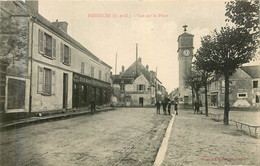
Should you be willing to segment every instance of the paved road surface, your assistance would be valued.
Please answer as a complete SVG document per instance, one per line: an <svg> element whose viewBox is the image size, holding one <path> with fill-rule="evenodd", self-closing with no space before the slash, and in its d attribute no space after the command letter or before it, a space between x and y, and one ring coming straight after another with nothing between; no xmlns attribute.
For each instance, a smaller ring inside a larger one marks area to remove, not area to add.
<svg viewBox="0 0 260 166"><path fill-rule="evenodd" d="M237 131L236 127L233 122L228 125L223 125L223 121L217 122L204 115L193 114L193 110L179 110L179 115L174 117L175 118L169 141L167 153L162 166L222 166L235 165L260 166L260 154L259 150L260 144L260 138L256 138L248 135L248 129L244 128L247 133ZM245 121L254 121L255 117L260 113L256 112L250 112L239 111L235 112L231 112L231 118L236 118Z"/></svg>
<svg viewBox="0 0 260 166"><path fill-rule="evenodd" d="M161 115L156 115L155 108L123 108L112 111L83 116L60 121L56 121L0 132L0 153L1 157L0 161L1 165L8 165L12 166L16 165L59 166L86 165L90 166L95 165L99 166L106 165L152 165L155 158L171 116Z"/></svg>

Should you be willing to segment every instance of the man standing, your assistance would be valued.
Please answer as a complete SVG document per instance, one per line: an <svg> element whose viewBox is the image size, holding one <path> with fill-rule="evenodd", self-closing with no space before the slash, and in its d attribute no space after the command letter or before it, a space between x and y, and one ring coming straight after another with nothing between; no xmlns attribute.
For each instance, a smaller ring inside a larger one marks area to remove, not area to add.
<svg viewBox="0 0 260 166"><path fill-rule="evenodd" d="M178 115L178 105L177 101L175 101L174 106L175 111L176 113L174 114Z"/></svg>
<svg viewBox="0 0 260 166"><path fill-rule="evenodd" d="M164 115L167 115L166 110L167 104L168 104L166 100L164 100L162 106L163 104L163 109Z"/></svg>
<svg viewBox="0 0 260 166"><path fill-rule="evenodd" d="M157 109L157 114L160 114L160 107L161 105L159 101L157 101L155 105L156 105Z"/></svg>
<svg viewBox="0 0 260 166"><path fill-rule="evenodd" d="M202 114L202 107L201 109L202 105L202 101L200 99L199 106L200 114Z"/></svg>
<svg viewBox="0 0 260 166"><path fill-rule="evenodd" d="M96 107L95 103L95 99L92 99L91 104L91 112L92 114L95 110L95 105Z"/></svg>
<svg viewBox="0 0 260 166"><path fill-rule="evenodd" d="M199 102L197 101L195 101L194 108L195 106L194 113L194 114L197 113L198 115L199 109Z"/></svg>
<svg viewBox="0 0 260 166"><path fill-rule="evenodd" d="M171 113L171 101L169 101L168 106L168 112L170 116Z"/></svg>

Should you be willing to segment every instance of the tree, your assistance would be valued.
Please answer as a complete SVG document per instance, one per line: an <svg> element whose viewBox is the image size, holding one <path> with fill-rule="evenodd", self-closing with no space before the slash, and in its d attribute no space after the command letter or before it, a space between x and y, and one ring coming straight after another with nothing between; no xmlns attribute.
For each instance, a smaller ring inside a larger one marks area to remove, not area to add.
<svg viewBox="0 0 260 166"><path fill-rule="evenodd" d="M194 94L195 92L196 101L199 101L199 91L202 86L203 86L202 82L202 78L200 74L200 73L194 71L190 71L192 72L188 75L184 77L184 82L186 86L191 88L192 92L192 100L193 102Z"/></svg>
<svg viewBox="0 0 260 166"><path fill-rule="evenodd" d="M220 74L224 76L225 80L225 97L224 120L224 124L227 125L229 124L229 78L236 70L238 68L242 66L242 64L247 63L254 57L255 50L255 46L253 41L254 39L253 35L246 30L242 28L238 28L222 27L220 31L215 30L213 35L208 37L208 41L210 41L209 48L210 48L208 60L209 64L216 73L216 74Z"/></svg>
<svg viewBox="0 0 260 166"><path fill-rule="evenodd" d="M226 12L225 14L227 17L226 21L234 23L237 27L237 28L241 28L247 31L251 34L253 35L254 40L252 40L252 43L249 43L254 45L256 49L259 49L260 44L259 41L260 34L259 27L259 0L233 0L229 2L226 2Z"/></svg>
<svg viewBox="0 0 260 166"><path fill-rule="evenodd" d="M201 46L197 51L195 55L194 68L200 73L201 77L202 85L204 86L205 92L204 90L205 96L205 113L207 117L208 115L208 101L207 94L208 90L207 87L209 78L211 77L214 71L214 67L213 69L214 64L210 64L213 62L211 61L210 60L211 48L212 48L211 44L212 44L211 38L210 36L206 36L201 38Z"/></svg>
<svg viewBox="0 0 260 166"><path fill-rule="evenodd" d="M242 28L247 30L255 35L254 37L259 37L259 0L234 0L231 1L226 3L226 11L225 15L229 18L225 20L229 22L230 21L235 24L236 24L238 28Z"/></svg>

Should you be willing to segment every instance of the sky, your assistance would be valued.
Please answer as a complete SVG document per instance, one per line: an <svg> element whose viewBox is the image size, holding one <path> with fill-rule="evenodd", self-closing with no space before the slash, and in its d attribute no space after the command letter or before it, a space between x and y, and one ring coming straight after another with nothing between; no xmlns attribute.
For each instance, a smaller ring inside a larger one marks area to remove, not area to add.
<svg viewBox="0 0 260 166"><path fill-rule="evenodd" d="M177 39L183 32L183 25L188 25L187 32L194 35L194 54L200 46L200 37L208 35L214 30L226 25L225 20L225 1L221 0L183 0L161 1L146 1L142 0L138 1L83 1L57 0L53 1L39 0L39 13L53 23L56 19L68 22L68 34L79 42L103 61L112 67L112 71L115 75L115 58L117 53L117 75L121 70L121 66L129 67L136 60L136 43L138 43L138 56L142 58L142 63L144 66L149 65L149 70L157 71L157 76L169 93L175 88L179 87L178 70L178 55L177 51L178 47Z"/></svg>

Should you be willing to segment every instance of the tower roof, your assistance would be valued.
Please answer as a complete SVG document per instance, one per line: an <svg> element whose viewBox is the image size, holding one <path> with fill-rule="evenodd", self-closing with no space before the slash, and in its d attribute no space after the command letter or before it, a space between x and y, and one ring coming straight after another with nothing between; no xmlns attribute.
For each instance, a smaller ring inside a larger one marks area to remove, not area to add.
<svg viewBox="0 0 260 166"><path fill-rule="evenodd" d="M180 37L189 36L190 36L194 37L195 36L186 32L180 35L179 36L177 40L178 41Z"/></svg>

